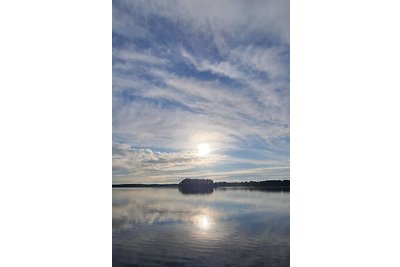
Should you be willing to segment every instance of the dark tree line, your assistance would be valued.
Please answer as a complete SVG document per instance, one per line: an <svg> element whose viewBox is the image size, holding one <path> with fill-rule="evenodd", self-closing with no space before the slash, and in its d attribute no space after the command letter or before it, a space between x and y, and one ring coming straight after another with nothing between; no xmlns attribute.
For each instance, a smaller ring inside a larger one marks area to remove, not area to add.
<svg viewBox="0 0 400 267"><path fill-rule="evenodd" d="M178 185L179 191L184 194L203 194L212 193L214 190L214 184L212 180L208 179L183 179Z"/></svg>
<svg viewBox="0 0 400 267"><path fill-rule="evenodd" d="M181 192L203 192L208 193L213 192L214 188L233 187L259 188L284 189L290 189L290 180L274 180L258 181L236 182L214 182L209 179L184 179L178 184L115 184L111 186L117 188L127 188L160 187L178 188Z"/></svg>
<svg viewBox="0 0 400 267"><path fill-rule="evenodd" d="M290 187L290 180L267 180L265 181L257 181L237 182L218 182L214 183L215 187L264 187Z"/></svg>

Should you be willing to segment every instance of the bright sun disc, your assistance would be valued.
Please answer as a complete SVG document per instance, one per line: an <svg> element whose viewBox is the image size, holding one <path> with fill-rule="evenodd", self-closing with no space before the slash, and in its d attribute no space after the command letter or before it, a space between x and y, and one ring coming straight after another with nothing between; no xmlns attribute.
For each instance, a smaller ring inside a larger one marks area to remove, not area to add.
<svg viewBox="0 0 400 267"><path fill-rule="evenodd" d="M203 144L198 145L198 152L199 156L204 156L210 153L210 148L208 144L203 143Z"/></svg>

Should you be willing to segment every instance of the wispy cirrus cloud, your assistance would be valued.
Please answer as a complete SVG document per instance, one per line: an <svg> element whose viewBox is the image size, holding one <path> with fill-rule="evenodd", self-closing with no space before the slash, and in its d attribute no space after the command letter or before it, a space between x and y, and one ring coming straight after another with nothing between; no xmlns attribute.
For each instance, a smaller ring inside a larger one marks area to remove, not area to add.
<svg viewBox="0 0 400 267"><path fill-rule="evenodd" d="M113 149L114 181L123 182L151 181L155 182L176 181L184 176L197 177L204 175L241 175L242 180L257 177L271 178L289 175L289 8L287 1L113 1ZM207 159L199 159L196 153L196 146L200 143L207 143L214 149Z"/></svg>

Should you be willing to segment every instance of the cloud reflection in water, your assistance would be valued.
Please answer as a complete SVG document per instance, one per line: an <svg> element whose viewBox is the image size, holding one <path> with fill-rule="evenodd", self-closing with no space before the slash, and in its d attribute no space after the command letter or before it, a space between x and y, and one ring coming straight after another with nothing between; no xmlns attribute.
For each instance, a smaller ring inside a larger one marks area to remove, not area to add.
<svg viewBox="0 0 400 267"><path fill-rule="evenodd" d="M243 266L253 265L261 262L279 266L288 266L289 260L289 193L277 192L262 192L234 190L216 191L212 194L206 195L181 195L177 189L113 189L113 257L115 266L122 266L128 264L146 263L152 265L162 265L168 262L174 262L174 266L196 266L192 260L198 261L199 266L221 266L232 263L239 264Z"/></svg>

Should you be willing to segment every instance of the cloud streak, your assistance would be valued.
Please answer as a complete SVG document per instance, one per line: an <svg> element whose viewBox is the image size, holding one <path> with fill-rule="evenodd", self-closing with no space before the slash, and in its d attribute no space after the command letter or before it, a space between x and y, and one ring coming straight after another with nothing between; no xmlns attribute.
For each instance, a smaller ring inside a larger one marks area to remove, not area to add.
<svg viewBox="0 0 400 267"><path fill-rule="evenodd" d="M243 180L256 177L271 178L289 175L289 8L287 1L113 1L113 182L154 182L177 181L184 177L200 177L205 173L214 177L242 175ZM207 159L198 159L195 148L201 143L208 143L213 150Z"/></svg>

